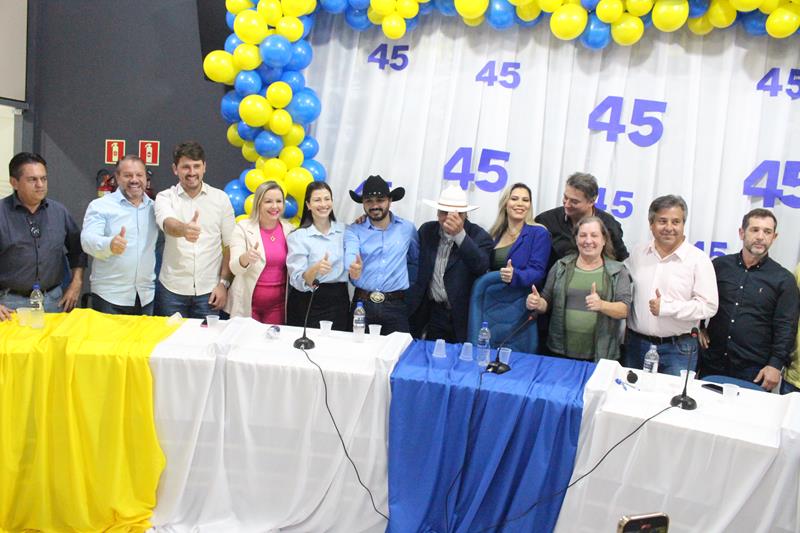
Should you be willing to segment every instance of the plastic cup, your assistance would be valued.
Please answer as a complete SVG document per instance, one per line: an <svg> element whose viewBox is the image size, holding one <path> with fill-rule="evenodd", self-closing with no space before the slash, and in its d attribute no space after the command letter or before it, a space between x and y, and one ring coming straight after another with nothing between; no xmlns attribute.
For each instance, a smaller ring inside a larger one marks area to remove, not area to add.
<svg viewBox="0 0 800 533"><path fill-rule="evenodd" d="M33 308L25 307L21 307L16 309L18 320L20 326L30 326L30 314Z"/></svg>
<svg viewBox="0 0 800 533"><path fill-rule="evenodd" d="M508 364L510 360L510 356L512 351L510 348L504 347L499 349L498 354L499 359L501 363Z"/></svg>
<svg viewBox="0 0 800 533"><path fill-rule="evenodd" d="M443 358L447 357L446 352L446 342L442 339L437 339L434 348L433 353L433 357Z"/></svg>
<svg viewBox="0 0 800 533"><path fill-rule="evenodd" d="M35 329L40 329L44 328L45 323L44 310L42 309L31 309L29 319L29 326Z"/></svg>
<svg viewBox="0 0 800 533"><path fill-rule="evenodd" d="M378 324L372 324L368 325L369 333L372 337L376 337L380 336L381 328L382 330L382 325Z"/></svg>
<svg viewBox="0 0 800 533"><path fill-rule="evenodd" d="M681 383L684 383L686 379L686 375L687 371L686 369L682 369L681 371L680 369L680 379ZM689 371L689 379L688 377L689 382L690 382L695 379L696 375L696 371Z"/></svg>
<svg viewBox="0 0 800 533"><path fill-rule="evenodd" d="M329 335L332 329L332 323L334 322L327 320L322 320L319 322L321 334L325 336Z"/></svg>
<svg viewBox="0 0 800 533"><path fill-rule="evenodd" d="M215 328L219 323L219 316L217 315L207 315L206 318L207 325L209 329Z"/></svg>
<svg viewBox="0 0 800 533"><path fill-rule="evenodd" d="M738 385L730 383L722 383L723 397L724 401L728 402L732 402L738 398L740 389Z"/></svg>
<svg viewBox="0 0 800 533"><path fill-rule="evenodd" d="M463 343L459 357L460 360L469 361L473 361L473 345L469 342Z"/></svg>

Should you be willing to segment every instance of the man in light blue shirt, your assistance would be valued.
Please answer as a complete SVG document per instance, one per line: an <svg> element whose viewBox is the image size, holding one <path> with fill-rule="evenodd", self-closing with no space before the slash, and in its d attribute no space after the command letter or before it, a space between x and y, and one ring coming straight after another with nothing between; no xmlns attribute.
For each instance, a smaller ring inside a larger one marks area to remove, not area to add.
<svg viewBox="0 0 800 533"><path fill-rule="evenodd" d="M356 288L351 306L351 315L357 301L364 302L367 324L381 324L381 334L388 334L395 331L409 332L408 312L405 301L405 292L416 277L416 272L419 247L417 231L413 223L392 214L390 210L392 201L398 201L404 197L405 191L400 187L390 191L387 183L379 176L370 176L364 184L361 196L350 190L351 199L362 204L367 218L361 222L348 226L345 232L345 264L349 266L349 275Z"/></svg>
<svg viewBox="0 0 800 533"><path fill-rule="evenodd" d="M127 155L118 162L115 174L118 185L117 191L92 201L87 209L81 234L81 243L84 251L94 258L90 277L93 309L110 314L152 315L155 286L155 247L158 234L154 211L154 202L146 194L146 172L144 162L136 155Z"/></svg>

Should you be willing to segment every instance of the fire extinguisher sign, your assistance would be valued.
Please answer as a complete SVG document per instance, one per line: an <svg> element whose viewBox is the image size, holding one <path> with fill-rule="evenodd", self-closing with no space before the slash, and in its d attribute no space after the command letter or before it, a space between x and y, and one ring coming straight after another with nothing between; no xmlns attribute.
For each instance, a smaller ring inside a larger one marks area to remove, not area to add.
<svg viewBox="0 0 800 533"><path fill-rule="evenodd" d="M117 139L105 139L105 164L114 164L125 155L125 151L126 141Z"/></svg>
<svg viewBox="0 0 800 533"><path fill-rule="evenodd" d="M139 140L139 156L146 165L151 166L159 166L160 148L160 141L152 140Z"/></svg>

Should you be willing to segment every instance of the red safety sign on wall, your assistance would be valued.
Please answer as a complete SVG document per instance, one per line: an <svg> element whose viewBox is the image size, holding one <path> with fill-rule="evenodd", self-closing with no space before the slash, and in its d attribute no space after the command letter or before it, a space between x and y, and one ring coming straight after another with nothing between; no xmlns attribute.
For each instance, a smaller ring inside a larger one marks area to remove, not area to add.
<svg viewBox="0 0 800 533"><path fill-rule="evenodd" d="M160 148L160 141L150 140L139 140L139 156L146 165L151 166L159 166Z"/></svg>
<svg viewBox="0 0 800 533"><path fill-rule="evenodd" d="M114 164L125 155L125 151L126 141L117 139L105 139L105 164Z"/></svg>

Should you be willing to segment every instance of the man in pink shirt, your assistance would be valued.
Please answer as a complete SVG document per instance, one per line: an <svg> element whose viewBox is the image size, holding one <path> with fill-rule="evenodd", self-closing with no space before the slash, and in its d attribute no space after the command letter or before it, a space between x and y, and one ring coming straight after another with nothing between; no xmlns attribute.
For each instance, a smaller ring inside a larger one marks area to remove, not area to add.
<svg viewBox="0 0 800 533"><path fill-rule="evenodd" d="M715 315L718 307L718 293L714 269L709 258L686 240L684 230L689 208L681 196L667 195L654 199L649 208L648 217L653 240L636 247L626 262L634 283L634 295L628 322L625 359L625 367L642 368L644 355L651 345L656 345L659 356L659 372L678 375L681 369L697 367L698 342L691 334L693 328L698 327L700 320L708 319Z"/></svg>

